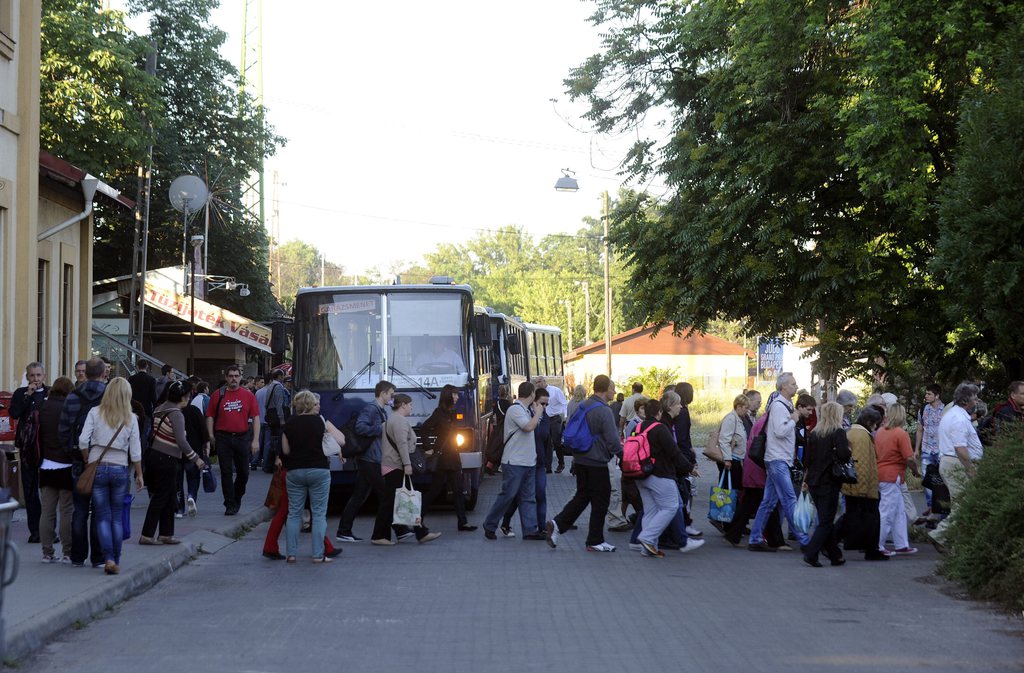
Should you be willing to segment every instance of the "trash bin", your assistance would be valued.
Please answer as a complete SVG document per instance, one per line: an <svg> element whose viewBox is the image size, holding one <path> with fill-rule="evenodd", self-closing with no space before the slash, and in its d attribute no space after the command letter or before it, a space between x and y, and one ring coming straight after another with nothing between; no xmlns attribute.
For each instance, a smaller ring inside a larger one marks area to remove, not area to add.
<svg viewBox="0 0 1024 673"><path fill-rule="evenodd" d="M9 529L14 512L19 506L18 501L10 498L9 492L5 489L0 489L0 500L5 504L0 504L0 663L5 659L5 631L2 613L4 588L12 583L17 578L19 558L16 546L9 539Z"/></svg>

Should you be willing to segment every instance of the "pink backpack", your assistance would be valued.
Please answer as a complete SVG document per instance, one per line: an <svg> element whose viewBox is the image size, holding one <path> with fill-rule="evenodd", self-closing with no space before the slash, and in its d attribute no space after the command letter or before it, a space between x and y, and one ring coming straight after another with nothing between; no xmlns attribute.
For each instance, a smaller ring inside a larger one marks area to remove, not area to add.
<svg viewBox="0 0 1024 673"><path fill-rule="evenodd" d="M625 440L623 447L623 454L621 462L622 476L630 478L643 479L650 475L654 468L654 460L651 456L650 446L647 435L657 423L653 423L643 432L633 434Z"/></svg>

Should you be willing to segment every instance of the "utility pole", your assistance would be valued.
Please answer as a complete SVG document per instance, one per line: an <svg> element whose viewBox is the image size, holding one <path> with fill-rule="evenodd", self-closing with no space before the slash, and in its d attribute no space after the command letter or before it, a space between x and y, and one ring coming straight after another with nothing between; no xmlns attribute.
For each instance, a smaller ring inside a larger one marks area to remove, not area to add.
<svg viewBox="0 0 1024 673"><path fill-rule="evenodd" d="M245 211L263 227L266 225L264 206L264 163L265 149L262 144L262 134L265 128L263 106L262 37L262 0L243 0L242 36L240 74L241 80L239 92L239 117L246 113L245 96L251 92L256 106L260 132L259 161L256 171L251 175L243 179L242 194Z"/></svg>
<svg viewBox="0 0 1024 673"><path fill-rule="evenodd" d="M573 330L572 307L572 303L571 299L560 301L566 306L567 312L567 323L568 345L568 350L573 350Z"/></svg>
<svg viewBox="0 0 1024 673"><path fill-rule="evenodd" d="M585 343L587 344L591 343L591 333L590 326L591 308L589 286L589 281L583 281L582 283L585 299Z"/></svg>
<svg viewBox="0 0 1024 673"><path fill-rule="evenodd" d="M604 285L605 317L605 342L607 375L611 378L612 374L612 300L610 284L610 251L609 228L609 195L606 189L603 194L603 229L604 251Z"/></svg>

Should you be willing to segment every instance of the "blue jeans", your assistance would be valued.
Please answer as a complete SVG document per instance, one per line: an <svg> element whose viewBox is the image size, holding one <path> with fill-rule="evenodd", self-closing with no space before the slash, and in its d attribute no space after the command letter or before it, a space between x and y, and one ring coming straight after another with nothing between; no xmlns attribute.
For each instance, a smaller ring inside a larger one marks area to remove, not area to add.
<svg viewBox="0 0 1024 673"><path fill-rule="evenodd" d="M757 512L749 539L750 544L758 544L764 541L764 531L768 518L776 505L780 505L789 524L789 530L795 533L801 546L806 545L809 541L809 535L799 532L797 527L794 523L793 516L796 500L796 496L793 489L791 473L788 464L782 460L766 461L766 481L763 498Z"/></svg>
<svg viewBox="0 0 1024 673"><path fill-rule="evenodd" d="M523 535L537 532L538 528L535 485L536 466L520 466L503 463L502 468L502 486L499 494L484 522L484 530L493 532L497 529L501 517L512 502L518 498L520 519Z"/></svg>
<svg viewBox="0 0 1024 673"><path fill-rule="evenodd" d="M290 469L286 474L286 485L288 501L288 517L286 525L286 534L287 556L297 556L299 535L305 503L308 494L311 506L312 542L312 555L314 559L324 558L324 540L327 528L326 515L331 478L329 470L316 468Z"/></svg>
<svg viewBox="0 0 1024 673"><path fill-rule="evenodd" d="M96 520L95 516L90 517L91 502L91 495L81 495L73 488L72 495L73 506L71 550L70 556L73 564L83 565L88 558L93 565L103 563L102 552L96 527ZM80 462L75 462L72 468L73 484L77 484L78 479L84 468L84 464Z"/></svg>
<svg viewBox="0 0 1024 673"><path fill-rule="evenodd" d="M546 516L546 492L547 470L545 466L540 464L535 467L535 488L537 519L538 525L547 521ZM506 526L510 526L511 520L519 506L518 498L509 505L504 514L502 524Z"/></svg>
<svg viewBox="0 0 1024 673"><path fill-rule="evenodd" d="M923 476L929 464L934 464L938 465L940 461L940 454L936 453L929 453L922 450L921 455L921 464L920 471ZM930 509L932 506L932 490L930 489L924 488L926 507Z"/></svg>
<svg viewBox="0 0 1024 673"><path fill-rule="evenodd" d="M119 564L123 540L122 511L125 497L129 490L128 466L100 464L97 469L92 492L92 502L100 544L105 561L112 561Z"/></svg>

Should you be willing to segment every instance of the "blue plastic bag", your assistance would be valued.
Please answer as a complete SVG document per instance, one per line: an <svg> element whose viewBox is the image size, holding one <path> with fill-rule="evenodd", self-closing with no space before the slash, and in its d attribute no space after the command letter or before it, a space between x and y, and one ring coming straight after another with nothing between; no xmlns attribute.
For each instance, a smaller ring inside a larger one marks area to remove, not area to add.
<svg viewBox="0 0 1024 673"><path fill-rule="evenodd" d="M708 519L724 523L729 523L734 519L738 498L738 490L732 488L731 471L725 470L722 474L718 486L712 487L710 497Z"/></svg>
<svg viewBox="0 0 1024 673"><path fill-rule="evenodd" d="M799 533L806 535L810 535L816 524L816 510L810 497L808 492L802 492L798 498L794 508L793 521Z"/></svg>
<svg viewBox="0 0 1024 673"><path fill-rule="evenodd" d="M129 489L129 491L124 497L122 512L122 524L123 532L122 536L123 540L128 540L131 536L131 506L134 500L134 496Z"/></svg>

